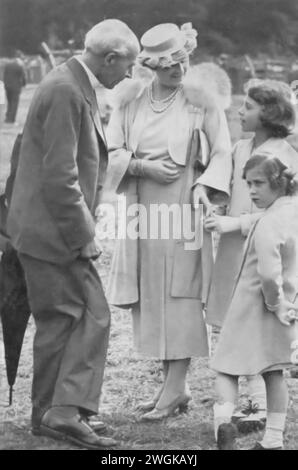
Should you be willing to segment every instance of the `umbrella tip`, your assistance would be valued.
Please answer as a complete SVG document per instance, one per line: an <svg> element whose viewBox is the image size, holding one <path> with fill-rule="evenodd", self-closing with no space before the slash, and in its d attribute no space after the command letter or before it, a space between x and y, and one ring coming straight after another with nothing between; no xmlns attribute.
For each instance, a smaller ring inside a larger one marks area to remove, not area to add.
<svg viewBox="0 0 298 470"><path fill-rule="evenodd" d="M13 405L12 404L13 392L13 388L14 387L10 386L9 391L9 406Z"/></svg>

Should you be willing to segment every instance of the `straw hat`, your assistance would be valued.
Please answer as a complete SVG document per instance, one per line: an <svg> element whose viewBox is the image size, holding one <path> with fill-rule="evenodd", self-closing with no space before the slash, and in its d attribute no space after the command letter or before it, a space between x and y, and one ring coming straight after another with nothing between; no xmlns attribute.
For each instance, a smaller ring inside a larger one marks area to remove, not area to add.
<svg viewBox="0 0 298 470"><path fill-rule="evenodd" d="M143 49L138 58L141 65L154 69L158 67L169 67L185 59L197 46L197 34L196 30L192 28L192 23L187 23L182 25L180 30L177 25L169 23L157 25L147 31L141 38L141 43Z"/></svg>

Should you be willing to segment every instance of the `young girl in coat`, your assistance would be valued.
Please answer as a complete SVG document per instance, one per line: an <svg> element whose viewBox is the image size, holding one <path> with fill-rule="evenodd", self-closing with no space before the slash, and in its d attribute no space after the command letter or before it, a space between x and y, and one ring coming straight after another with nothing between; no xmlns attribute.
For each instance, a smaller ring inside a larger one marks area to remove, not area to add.
<svg viewBox="0 0 298 470"><path fill-rule="evenodd" d="M298 171L298 154L285 139L294 125L295 117L295 111L291 101L291 90L289 86L283 83L271 80L252 82L255 86L248 86L247 95L239 112L243 131L254 133L253 137L240 140L235 146L233 152L233 170L231 196L227 216L214 215L206 220L205 227L210 230L216 230L221 233L207 306L207 323L221 327L228 307L235 281L236 274L239 270L245 240L251 225L262 213L250 198L246 183L242 178L243 167L249 159L258 153L276 154L291 169ZM266 398L264 380L259 376L251 376L247 378L249 398L248 404L241 412L234 415L234 420L238 419L238 428L242 433L263 428L266 417Z"/></svg>
<svg viewBox="0 0 298 470"><path fill-rule="evenodd" d="M295 322L298 318L298 198L293 196L297 191L298 182L294 178L294 173L285 166L278 158L266 155L255 155L248 160L243 171L252 202L260 209L265 209L262 217L253 224L247 238L240 269L215 353L210 366L217 371L217 387L218 400L214 407L215 430L219 449L235 449L236 428L230 421L234 409L237 393L239 376L261 374L265 382L268 408L266 430L262 442L255 445L254 449L282 449L288 398L287 388L283 375L283 369L292 365L295 357L293 349L297 341L297 330Z"/></svg>

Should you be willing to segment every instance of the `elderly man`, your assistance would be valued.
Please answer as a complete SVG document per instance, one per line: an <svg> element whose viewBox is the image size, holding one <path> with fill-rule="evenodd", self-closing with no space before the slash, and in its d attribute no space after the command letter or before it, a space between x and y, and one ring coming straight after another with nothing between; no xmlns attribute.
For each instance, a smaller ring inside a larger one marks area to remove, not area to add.
<svg viewBox="0 0 298 470"><path fill-rule="evenodd" d="M32 393L33 410L32 415L33 433L51 436L58 439L67 439L87 448L96 449L113 445L114 440L96 434L88 417L97 413L108 344L110 314L99 277L92 261L100 255L95 239L94 211L98 205L107 165L107 153L105 137L99 114L95 91L99 83L110 89L130 74L139 50L139 42L127 25L118 20L106 20L94 26L86 35L84 53L80 56L72 58L49 73L41 83L34 96L25 125L20 154L20 159L8 219L8 232L25 271L29 300L36 325L33 356L34 362Z"/></svg>

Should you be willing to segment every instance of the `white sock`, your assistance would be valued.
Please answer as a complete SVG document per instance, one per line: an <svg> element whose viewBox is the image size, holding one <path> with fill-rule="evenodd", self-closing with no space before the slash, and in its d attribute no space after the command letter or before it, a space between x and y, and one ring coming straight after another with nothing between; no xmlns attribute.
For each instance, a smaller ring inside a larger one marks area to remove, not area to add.
<svg viewBox="0 0 298 470"><path fill-rule="evenodd" d="M260 410L261 409L267 410L266 389L266 388L264 380L262 376L260 375L255 375L251 376L246 376L248 388L248 392L249 396L252 401L253 404L258 404Z"/></svg>
<svg viewBox="0 0 298 470"><path fill-rule="evenodd" d="M283 434L285 427L286 413L278 413L268 412L267 416L267 420L265 433L263 439L261 443L263 447L268 448L283 447Z"/></svg>
<svg viewBox="0 0 298 470"><path fill-rule="evenodd" d="M225 423L229 423L231 420L235 406L235 404L231 402L224 402L226 403L222 404L215 403L213 407L214 415L214 424L215 440L217 440L217 434L218 428L221 424Z"/></svg>

